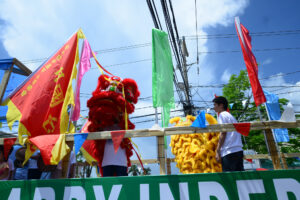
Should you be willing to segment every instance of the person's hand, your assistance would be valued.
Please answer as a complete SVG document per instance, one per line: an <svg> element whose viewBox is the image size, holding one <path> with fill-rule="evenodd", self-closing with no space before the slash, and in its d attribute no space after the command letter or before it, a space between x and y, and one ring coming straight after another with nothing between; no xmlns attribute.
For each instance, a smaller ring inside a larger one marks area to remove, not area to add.
<svg viewBox="0 0 300 200"><path fill-rule="evenodd" d="M220 163L221 162L221 158L220 153L218 150L216 153L216 161Z"/></svg>
<svg viewBox="0 0 300 200"><path fill-rule="evenodd" d="M94 161L92 161L92 166L98 166L98 162Z"/></svg>

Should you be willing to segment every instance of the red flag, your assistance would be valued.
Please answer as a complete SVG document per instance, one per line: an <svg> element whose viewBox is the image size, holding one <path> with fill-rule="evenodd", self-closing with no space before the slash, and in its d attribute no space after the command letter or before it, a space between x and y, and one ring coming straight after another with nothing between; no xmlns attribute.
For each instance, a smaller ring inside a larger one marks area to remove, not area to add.
<svg viewBox="0 0 300 200"><path fill-rule="evenodd" d="M17 138L4 138L4 143L3 141L4 147L4 155L5 159L8 159L8 155L10 151L10 150L14 144Z"/></svg>
<svg viewBox="0 0 300 200"><path fill-rule="evenodd" d="M115 153L117 152L120 145L125 135L126 131L122 130L120 131L111 131L111 135L114 146Z"/></svg>
<svg viewBox="0 0 300 200"><path fill-rule="evenodd" d="M5 102L8 107L7 117L8 125L10 126L17 120L19 120L19 131L18 129L20 143L24 143L22 135L27 135L29 140L42 135L48 136L57 134L59 135L55 137L57 142L64 142L65 140L59 136L62 133L66 133L68 128L68 121L69 117L67 111L69 104L74 104L72 81L76 76L76 65L79 59L78 54L78 38L81 38L77 32L46 62L31 75L15 92L10 95L8 100ZM48 146L48 142L53 142L46 139L36 143L41 151L48 151L54 153L54 154L42 154L45 163L57 164L64 155L60 152L67 152L68 147L65 143L57 144L55 148L56 149L41 149L40 147ZM28 148L26 154L28 159L31 153ZM74 127L70 125L70 131ZM42 142L46 142L43 144L39 144ZM49 157L44 157L46 155Z"/></svg>
<svg viewBox="0 0 300 200"><path fill-rule="evenodd" d="M248 136L249 134L251 124L249 123L233 123L234 127L235 127L236 131L245 136Z"/></svg>
<svg viewBox="0 0 300 200"><path fill-rule="evenodd" d="M254 99L256 106L257 106L267 101L266 100L266 99L259 81L258 76L258 67L255 56L252 52L251 39L249 32L240 22L238 17L235 18L235 23L237 32L241 46L245 63L247 68L248 74L248 75L252 89L252 91Z"/></svg>

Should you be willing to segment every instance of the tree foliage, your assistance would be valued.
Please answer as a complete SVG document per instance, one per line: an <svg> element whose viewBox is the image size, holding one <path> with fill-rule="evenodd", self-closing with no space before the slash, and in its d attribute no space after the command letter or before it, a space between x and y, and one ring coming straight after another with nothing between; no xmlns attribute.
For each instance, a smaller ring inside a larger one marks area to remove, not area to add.
<svg viewBox="0 0 300 200"><path fill-rule="evenodd" d="M129 175L135 176L146 175L151 175L151 170L148 166L148 168L144 168L144 171L136 165L132 165L129 169L128 171Z"/></svg>
<svg viewBox="0 0 300 200"><path fill-rule="evenodd" d="M233 105L230 111L233 116L240 122L245 121L259 121L260 119L258 112L252 97L251 86L247 74L246 70L241 70L238 76L234 74L230 77L229 81L223 88L223 96L227 98L229 104ZM265 142L264 136L262 130L249 131L250 132L248 137L243 137L244 148L248 149L252 149L259 153L267 153L267 148ZM300 152L300 129L296 128L292 129L288 129L290 137L290 143L279 143L280 148L282 152L286 153L293 152ZM262 105L259 107L262 119L267 121L268 119L265 107L266 106ZM281 111L283 111L283 106L289 103L287 99L281 98L279 101ZM293 159L289 159L290 161Z"/></svg>

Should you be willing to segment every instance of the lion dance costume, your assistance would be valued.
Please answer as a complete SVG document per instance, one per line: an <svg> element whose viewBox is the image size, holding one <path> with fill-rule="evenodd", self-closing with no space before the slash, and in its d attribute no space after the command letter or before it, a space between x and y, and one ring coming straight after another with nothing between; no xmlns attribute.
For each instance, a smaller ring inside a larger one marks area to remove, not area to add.
<svg viewBox="0 0 300 200"><path fill-rule="evenodd" d="M198 173L202 173L221 172L222 170L221 164L216 161L215 154L219 138L219 133L203 133L199 134L194 134L172 135L171 138L171 144L172 152L175 156L176 165L183 174ZM176 123L175 127L176 126L191 126L192 122L196 119L194 116L189 115L184 119L178 117L172 118L170 121L171 124ZM217 124L217 120L212 116L206 113L205 117L209 124Z"/></svg>
<svg viewBox="0 0 300 200"><path fill-rule="evenodd" d="M134 129L135 125L129 120L128 115L134 112L135 107L134 104L136 104L140 93L135 81L127 78L123 80L121 78L114 76L110 77L106 75L101 75L98 80L98 84L96 90L92 93L92 97L88 100L87 105L89 109L89 122L83 127L82 132L96 132L105 130L108 127L118 124L121 130ZM86 140L82 146L81 150L88 163L92 165L93 161L98 163L100 173L102 176L102 162L104 153L104 149L106 140ZM133 154L133 147L130 138L124 138L119 147L125 149L127 158L127 167L131 166L130 158Z"/></svg>

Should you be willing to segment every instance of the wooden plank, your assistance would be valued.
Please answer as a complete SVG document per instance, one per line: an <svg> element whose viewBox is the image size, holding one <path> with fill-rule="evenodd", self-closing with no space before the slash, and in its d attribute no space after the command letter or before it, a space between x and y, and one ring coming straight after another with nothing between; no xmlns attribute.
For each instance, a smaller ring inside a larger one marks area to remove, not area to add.
<svg viewBox="0 0 300 200"><path fill-rule="evenodd" d="M282 154L280 154L283 165L284 169L288 169L288 167L284 154L280 153Z"/></svg>
<svg viewBox="0 0 300 200"><path fill-rule="evenodd" d="M157 139L157 148L158 152L157 150L158 159L160 167L160 173L161 175L165 175L166 173L166 165L165 158L164 141L164 136L158 136Z"/></svg>
<svg viewBox="0 0 300 200"><path fill-rule="evenodd" d="M234 125L230 124L218 124L214 125L208 125L207 128L182 127L174 127L164 128L160 130L143 129L137 130L127 130L124 138L133 137L143 137L164 136L168 135L187 134L201 133L214 132L221 132L235 131ZM251 122L250 130L262 130L278 128L295 128L300 127L300 119L295 122L283 122L279 121L257 122ZM107 139L111 139L110 131L104 131L98 132L89 133L87 139L88 140ZM66 134L66 141L74 141L74 134ZM0 144L3 144L2 140L0 139Z"/></svg>
<svg viewBox="0 0 300 200"><path fill-rule="evenodd" d="M142 161L144 165L151 164L157 164L160 162L156 159L143 159ZM131 160L131 163L136 165L140 165L140 164L139 160Z"/></svg>
<svg viewBox="0 0 300 200"><path fill-rule="evenodd" d="M278 153L274 139L273 134L271 129L266 129L265 132L270 153L273 165L273 167L275 170L280 169L282 169L280 162L280 160L278 154Z"/></svg>
<svg viewBox="0 0 300 200"><path fill-rule="evenodd" d="M62 173L61 178L68 178L68 174L66 173L70 170L69 169L70 155L71 151L62 159L61 163L62 161L61 167L62 165ZM72 142L68 141L70 142L67 142L67 144L72 151L74 143L75 142L70 141Z"/></svg>
<svg viewBox="0 0 300 200"><path fill-rule="evenodd" d="M291 158L296 157L300 157L300 153L285 153L283 154L285 158Z"/></svg>
<svg viewBox="0 0 300 200"><path fill-rule="evenodd" d="M244 159L272 159L270 158L272 157L267 154L257 154L255 155L244 155Z"/></svg>
<svg viewBox="0 0 300 200"><path fill-rule="evenodd" d="M171 159L169 158L167 158L167 174L170 175L171 173Z"/></svg>
<svg viewBox="0 0 300 200"><path fill-rule="evenodd" d="M16 58L14 58L13 61L14 64L20 68L23 72L19 73L19 74L28 76L33 72L28 68L21 62Z"/></svg>
<svg viewBox="0 0 300 200"><path fill-rule="evenodd" d="M0 87L0 104L2 104L2 100L7 86L12 70L13 66L13 63L10 68L7 70L5 72L2 79Z"/></svg>

